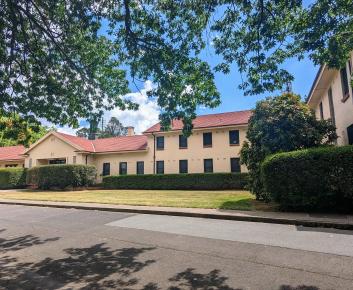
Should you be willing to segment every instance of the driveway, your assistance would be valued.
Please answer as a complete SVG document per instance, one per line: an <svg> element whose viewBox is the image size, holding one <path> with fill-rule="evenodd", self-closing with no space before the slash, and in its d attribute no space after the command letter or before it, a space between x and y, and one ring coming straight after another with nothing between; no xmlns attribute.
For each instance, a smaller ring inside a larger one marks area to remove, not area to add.
<svg viewBox="0 0 353 290"><path fill-rule="evenodd" d="M345 231L271 224L241 222L179 217L146 215L8 205L0 205L0 288L5 289L143 289L148 290L167 289L171 290L184 289L220 289L224 290L247 289L312 290L321 289L353 289L353 232Z"/></svg>

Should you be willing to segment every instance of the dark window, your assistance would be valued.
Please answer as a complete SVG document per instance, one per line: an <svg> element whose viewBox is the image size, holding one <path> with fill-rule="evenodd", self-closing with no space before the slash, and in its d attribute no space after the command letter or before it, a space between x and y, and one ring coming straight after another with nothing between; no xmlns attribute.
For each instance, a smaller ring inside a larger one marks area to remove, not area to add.
<svg viewBox="0 0 353 290"><path fill-rule="evenodd" d="M333 101L332 88L330 87L328 91L329 106L330 112L330 117L332 121L333 125L335 125L335 114Z"/></svg>
<svg viewBox="0 0 353 290"><path fill-rule="evenodd" d="M353 124L352 124L348 127L347 128L348 140L348 144L351 145L353 145Z"/></svg>
<svg viewBox="0 0 353 290"><path fill-rule="evenodd" d="M212 147L212 133L203 133L203 146L206 147Z"/></svg>
<svg viewBox="0 0 353 290"><path fill-rule="evenodd" d="M156 168L157 166L156 171L157 169L156 173L159 174L164 174L164 161L157 161L156 164Z"/></svg>
<svg viewBox="0 0 353 290"><path fill-rule="evenodd" d="M119 165L119 175L126 175L127 173L127 162L120 162Z"/></svg>
<svg viewBox="0 0 353 290"><path fill-rule="evenodd" d="M323 120L324 119L323 110L323 105L321 101L319 106L320 114L320 119Z"/></svg>
<svg viewBox="0 0 353 290"><path fill-rule="evenodd" d="M238 145L239 143L239 130L231 130L233 131L229 131L229 141L230 145Z"/></svg>
<svg viewBox="0 0 353 290"><path fill-rule="evenodd" d="M188 173L188 160L179 160L179 173Z"/></svg>
<svg viewBox="0 0 353 290"><path fill-rule="evenodd" d="M144 174L144 162L142 161L138 161L136 164L136 173L139 174Z"/></svg>
<svg viewBox="0 0 353 290"><path fill-rule="evenodd" d="M188 141L187 137L186 137L183 135L179 135L179 148L187 148L188 146Z"/></svg>
<svg viewBox="0 0 353 290"><path fill-rule="evenodd" d="M207 173L212 173L213 171L213 159L204 159L204 172Z"/></svg>
<svg viewBox="0 0 353 290"><path fill-rule="evenodd" d="M240 161L240 159L238 158L232 158L230 159L231 165L231 172L241 172Z"/></svg>
<svg viewBox="0 0 353 290"><path fill-rule="evenodd" d="M105 176L110 175L110 163L103 163L103 171L102 175Z"/></svg>
<svg viewBox="0 0 353 290"><path fill-rule="evenodd" d="M49 160L49 164L66 164L66 159L51 159L53 160Z"/></svg>
<svg viewBox="0 0 353 290"><path fill-rule="evenodd" d="M164 136L158 136L157 138L156 136L156 141L157 145L156 146L158 150L164 150Z"/></svg>
<svg viewBox="0 0 353 290"><path fill-rule="evenodd" d="M341 81L343 97L342 100L346 100L349 96L349 84L348 80L346 67L345 67L340 70Z"/></svg>
<svg viewBox="0 0 353 290"><path fill-rule="evenodd" d="M8 168L17 167L17 164L5 164L5 167Z"/></svg>

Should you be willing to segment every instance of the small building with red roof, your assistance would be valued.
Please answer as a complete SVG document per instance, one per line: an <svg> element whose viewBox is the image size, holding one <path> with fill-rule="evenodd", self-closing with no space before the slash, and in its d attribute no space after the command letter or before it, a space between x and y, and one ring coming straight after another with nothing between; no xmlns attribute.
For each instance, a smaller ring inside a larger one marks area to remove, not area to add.
<svg viewBox="0 0 353 290"><path fill-rule="evenodd" d="M251 111L232 112L199 116L193 120L193 128L192 135L186 139L182 134L183 124L181 120L173 120L169 131L162 131L159 122L141 134L136 136L130 128L127 136L89 140L84 138L58 132L52 131L38 141L29 148L20 150L13 150L13 154L24 161L25 167L29 168L36 166L51 164L89 164L97 166L98 176L96 180L100 181L102 176L108 175L139 174L188 173L217 172L236 172L247 170L239 161L241 145L245 139L248 121L251 115Z"/></svg>
<svg viewBox="0 0 353 290"><path fill-rule="evenodd" d="M0 168L13 167L22 167L24 166L25 158L23 155L25 148L23 145L18 145L16 146L12 146L0 147Z"/></svg>

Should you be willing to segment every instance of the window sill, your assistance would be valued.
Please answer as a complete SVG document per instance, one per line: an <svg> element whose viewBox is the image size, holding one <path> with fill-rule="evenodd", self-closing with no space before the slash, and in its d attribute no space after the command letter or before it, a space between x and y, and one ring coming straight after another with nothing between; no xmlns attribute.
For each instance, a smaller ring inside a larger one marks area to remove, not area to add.
<svg viewBox="0 0 353 290"><path fill-rule="evenodd" d="M350 95L349 94L348 92L341 100L342 103L344 103L348 100Z"/></svg>
<svg viewBox="0 0 353 290"><path fill-rule="evenodd" d="M240 144L228 144L231 146L240 146Z"/></svg>
<svg viewBox="0 0 353 290"><path fill-rule="evenodd" d="M179 147L179 149L188 149L188 147Z"/></svg>
<svg viewBox="0 0 353 290"><path fill-rule="evenodd" d="M203 148L212 148L212 145L204 145Z"/></svg>
<svg viewBox="0 0 353 290"><path fill-rule="evenodd" d="M164 151L164 147L163 149L158 149L158 148L155 150L160 151Z"/></svg>

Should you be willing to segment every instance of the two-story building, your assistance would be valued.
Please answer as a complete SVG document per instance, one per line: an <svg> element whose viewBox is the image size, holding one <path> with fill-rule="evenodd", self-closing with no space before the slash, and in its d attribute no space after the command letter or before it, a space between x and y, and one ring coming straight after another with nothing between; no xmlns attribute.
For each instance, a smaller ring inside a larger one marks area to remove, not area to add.
<svg viewBox="0 0 353 290"><path fill-rule="evenodd" d="M325 65L321 66L317 74L307 99L308 104L315 112L318 119L331 119L337 129L337 134L339 137L337 141L337 145L342 145L353 144L353 95L351 83L351 76L353 72L353 51L350 58L347 62L345 67L340 70L330 69Z"/></svg>
<svg viewBox="0 0 353 290"><path fill-rule="evenodd" d="M53 131L49 133L27 149L17 154L26 168L50 164L88 164L95 165L98 171L98 181L105 175L182 173L223 172L237 172L246 171L246 167L240 164L240 154L241 144L245 139L247 126L251 111L232 112L199 116L193 121L193 131L191 136L187 138L182 135L182 121L174 120L169 131L162 131L159 123L146 130L142 135L135 135L132 127L128 128L128 136L91 140ZM12 151L7 146L7 151Z"/></svg>

